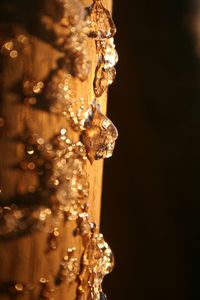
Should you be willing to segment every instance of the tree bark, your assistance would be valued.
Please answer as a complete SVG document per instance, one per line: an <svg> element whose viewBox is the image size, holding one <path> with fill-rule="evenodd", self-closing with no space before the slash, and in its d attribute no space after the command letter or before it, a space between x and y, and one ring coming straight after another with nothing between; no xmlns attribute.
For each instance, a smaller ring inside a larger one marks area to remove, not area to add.
<svg viewBox="0 0 200 300"><path fill-rule="evenodd" d="M41 204L40 200L41 194L45 196L46 191L37 188L46 176L36 173L41 171L39 166L41 153L36 157L37 162L30 160L33 145L30 140L34 134L38 134L37 143L40 137L42 146L46 145L64 128L67 132L67 137L74 143L78 142L80 137L80 130L75 130L71 123L75 121L72 117L53 111L46 95L46 87L53 82L57 82L48 93L58 95L63 73L66 69L62 66L63 53L53 41L52 32L48 35L38 22L38 16L44 15L46 9L55 21L59 16L59 10L52 9L49 1L1 1L0 5L1 15L1 65L0 139L0 173L1 205L2 222L1 226L5 226L5 214L7 214L10 231L0 233L0 299L10 299L16 297L22 299L61 299L74 300L77 296L77 281L65 282L56 287L55 279L60 269L63 259L67 254L67 250L75 247L74 255L79 265L83 251L82 236L73 234L78 224L75 220L63 222L51 228L51 220L47 222L53 233L48 230L35 230L35 228L24 228L22 223L21 234L11 230L15 225L13 219L9 214L9 210L13 209L16 219L20 218L17 214L21 213L15 207L27 207L31 210L34 205L36 211ZM90 105L94 99L93 82L97 60L95 41L88 37L84 43L91 62L91 68L87 79L83 81L73 74L68 77L69 88L75 99L81 99L85 111ZM89 177L89 195L88 199L90 220L99 226L101 198L103 160L95 161L91 164L87 159L86 166L86 172ZM104 113L106 109L106 92L98 100ZM91 6L91 0L79 1L83 7ZM111 9L111 0L104 0L104 6ZM79 103L75 103L76 109L80 109ZM71 59L70 54L67 59Z"/></svg>

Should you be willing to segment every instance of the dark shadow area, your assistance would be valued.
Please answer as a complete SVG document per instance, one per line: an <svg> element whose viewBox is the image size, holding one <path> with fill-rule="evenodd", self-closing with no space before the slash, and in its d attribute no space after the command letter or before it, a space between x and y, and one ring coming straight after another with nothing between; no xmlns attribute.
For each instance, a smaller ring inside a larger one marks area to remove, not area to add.
<svg viewBox="0 0 200 300"><path fill-rule="evenodd" d="M116 267L112 274L105 279L104 287L110 299L157 300L200 299L200 185L199 181L200 161L200 69L199 62L195 54L192 38L187 26L187 17L189 13L189 1L122 1L114 0L114 16L118 29L116 41L120 57L117 78L110 90L108 115L117 126L119 130L119 138L113 158L105 162L102 216L102 230L113 248L116 259Z"/></svg>

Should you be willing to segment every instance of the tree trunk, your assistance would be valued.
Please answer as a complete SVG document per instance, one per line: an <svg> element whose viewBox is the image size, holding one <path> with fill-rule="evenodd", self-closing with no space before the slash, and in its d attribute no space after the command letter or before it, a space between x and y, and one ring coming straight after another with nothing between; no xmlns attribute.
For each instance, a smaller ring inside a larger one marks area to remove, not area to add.
<svg viewBox="0 0 200 300"><path fill-rule="evenodd" d="M1 32L0 36L1 48L0 153L0 191L1 195L0 224L0 299L18 298L23 299L89 299L87 269L84 270L84 259L83 254L94 235L91 222L99 224L101 197L103 160L95 160L91 164L87 158L90 150L87 146L87 131L83 124L85 111L91 113L91 104L95 98L93 88L93 82L98 58L95 39L88 37L84 31L85 21L83 16L85 8L92 5L91 1L49 1L10 1L0 2L1 20ZM98 115L102 117L106 110L106 92L98 99L102 112ZM107 9L111 9L111 0L105 0L103 4ZM96 239L101 238L95 230ZM90 225L89 232L84 228ZM104 297L100 290L98 296ZM63 9L65 2L69 5Z"/></svg>

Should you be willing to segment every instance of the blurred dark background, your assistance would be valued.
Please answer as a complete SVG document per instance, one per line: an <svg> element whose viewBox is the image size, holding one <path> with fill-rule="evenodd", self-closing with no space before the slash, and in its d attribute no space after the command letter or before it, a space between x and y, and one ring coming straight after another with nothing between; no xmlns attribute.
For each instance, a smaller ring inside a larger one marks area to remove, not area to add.
<svg viewBox="0 0 200 300"><path fill-rule="evenodd" d="M114 17L118 30L116 41L120 59L117 78L110 90L108 114L119 129L119 138L113 158L105 161L104 185L102 215L102 231L112 247L116 258L116 266L112 274L106 277L104 287L109 299L116 300L187 299L200 299L200 146L200 69L198 51L198 33L200 26L199 1L179 0L130 1L114 0Z"/></svg>

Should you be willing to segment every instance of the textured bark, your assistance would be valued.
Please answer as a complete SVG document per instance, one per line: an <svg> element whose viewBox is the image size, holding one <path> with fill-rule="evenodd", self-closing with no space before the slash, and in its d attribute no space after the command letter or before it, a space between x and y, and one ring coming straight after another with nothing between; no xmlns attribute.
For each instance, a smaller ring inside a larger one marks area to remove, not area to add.
<svg viewBox="0 0 200 300"><path fill-rule="evenodd" d="M1 32L0 39L1 45L10 39L10 32L12 28L13 39L21 34L29 36L29 45L15 59L8 56L1 55L1 103L0 112L1 122L6 122L0 129L0 178L2 194L2 202L12 198L13 202L22 200L18 195L25 195L35 179L30 172L23 172L16 167L22 159L23 154L18 137L23 135L27 125L32 132L37 133L45 139L50 139L63 127L67 128L68 134L71 140L78 140L78 133L72 129L64 116L52 113L42 108L24 104L23 100L24 96L20 88L23 78L33 78L37 82L46 80L52 70L58 67L58 59L63 54L52 46L50 41L46 41L40 36L40 32L37 26L36 14L40 8L39 1L8 1L7 5L10 9L10 14L2 15L1 22ZM43 277L48 278L50 286L59 269L60 263L68 248L76 246L76 257L80 260L82 252L82 239L73 235L76 224L72 220L59 228L60 232L57 249L46 254L48 233L42 232L36 232L0 241L0 283L11 282L18 283L31 284L35 287L31 295L24 295L19 299L39 299L40 287L38 281ZM89 196L89 213L92 221L99 223L101 197L103 160L87 163L87 168L89 176L90 189ZM88 79L82 82L76 76L72 80L72 91L77 99L82 98L90 104L94 98L93 89L93 80L97 61L95 44L94 40L88 38L87 46L92 63L92 67ZM54 299L65 300L75 300L77 283L68 284L64 283L53 294ZM102 106L102 111L106 111L106 94L99 99ZM1 293L0 299L10 299L12 296ZM104 0L105 7L110 8L111 0ZM91 1L83 0L85 6L91 5ZM6 1L1 1L0 6L4 7Z"/></svg>

